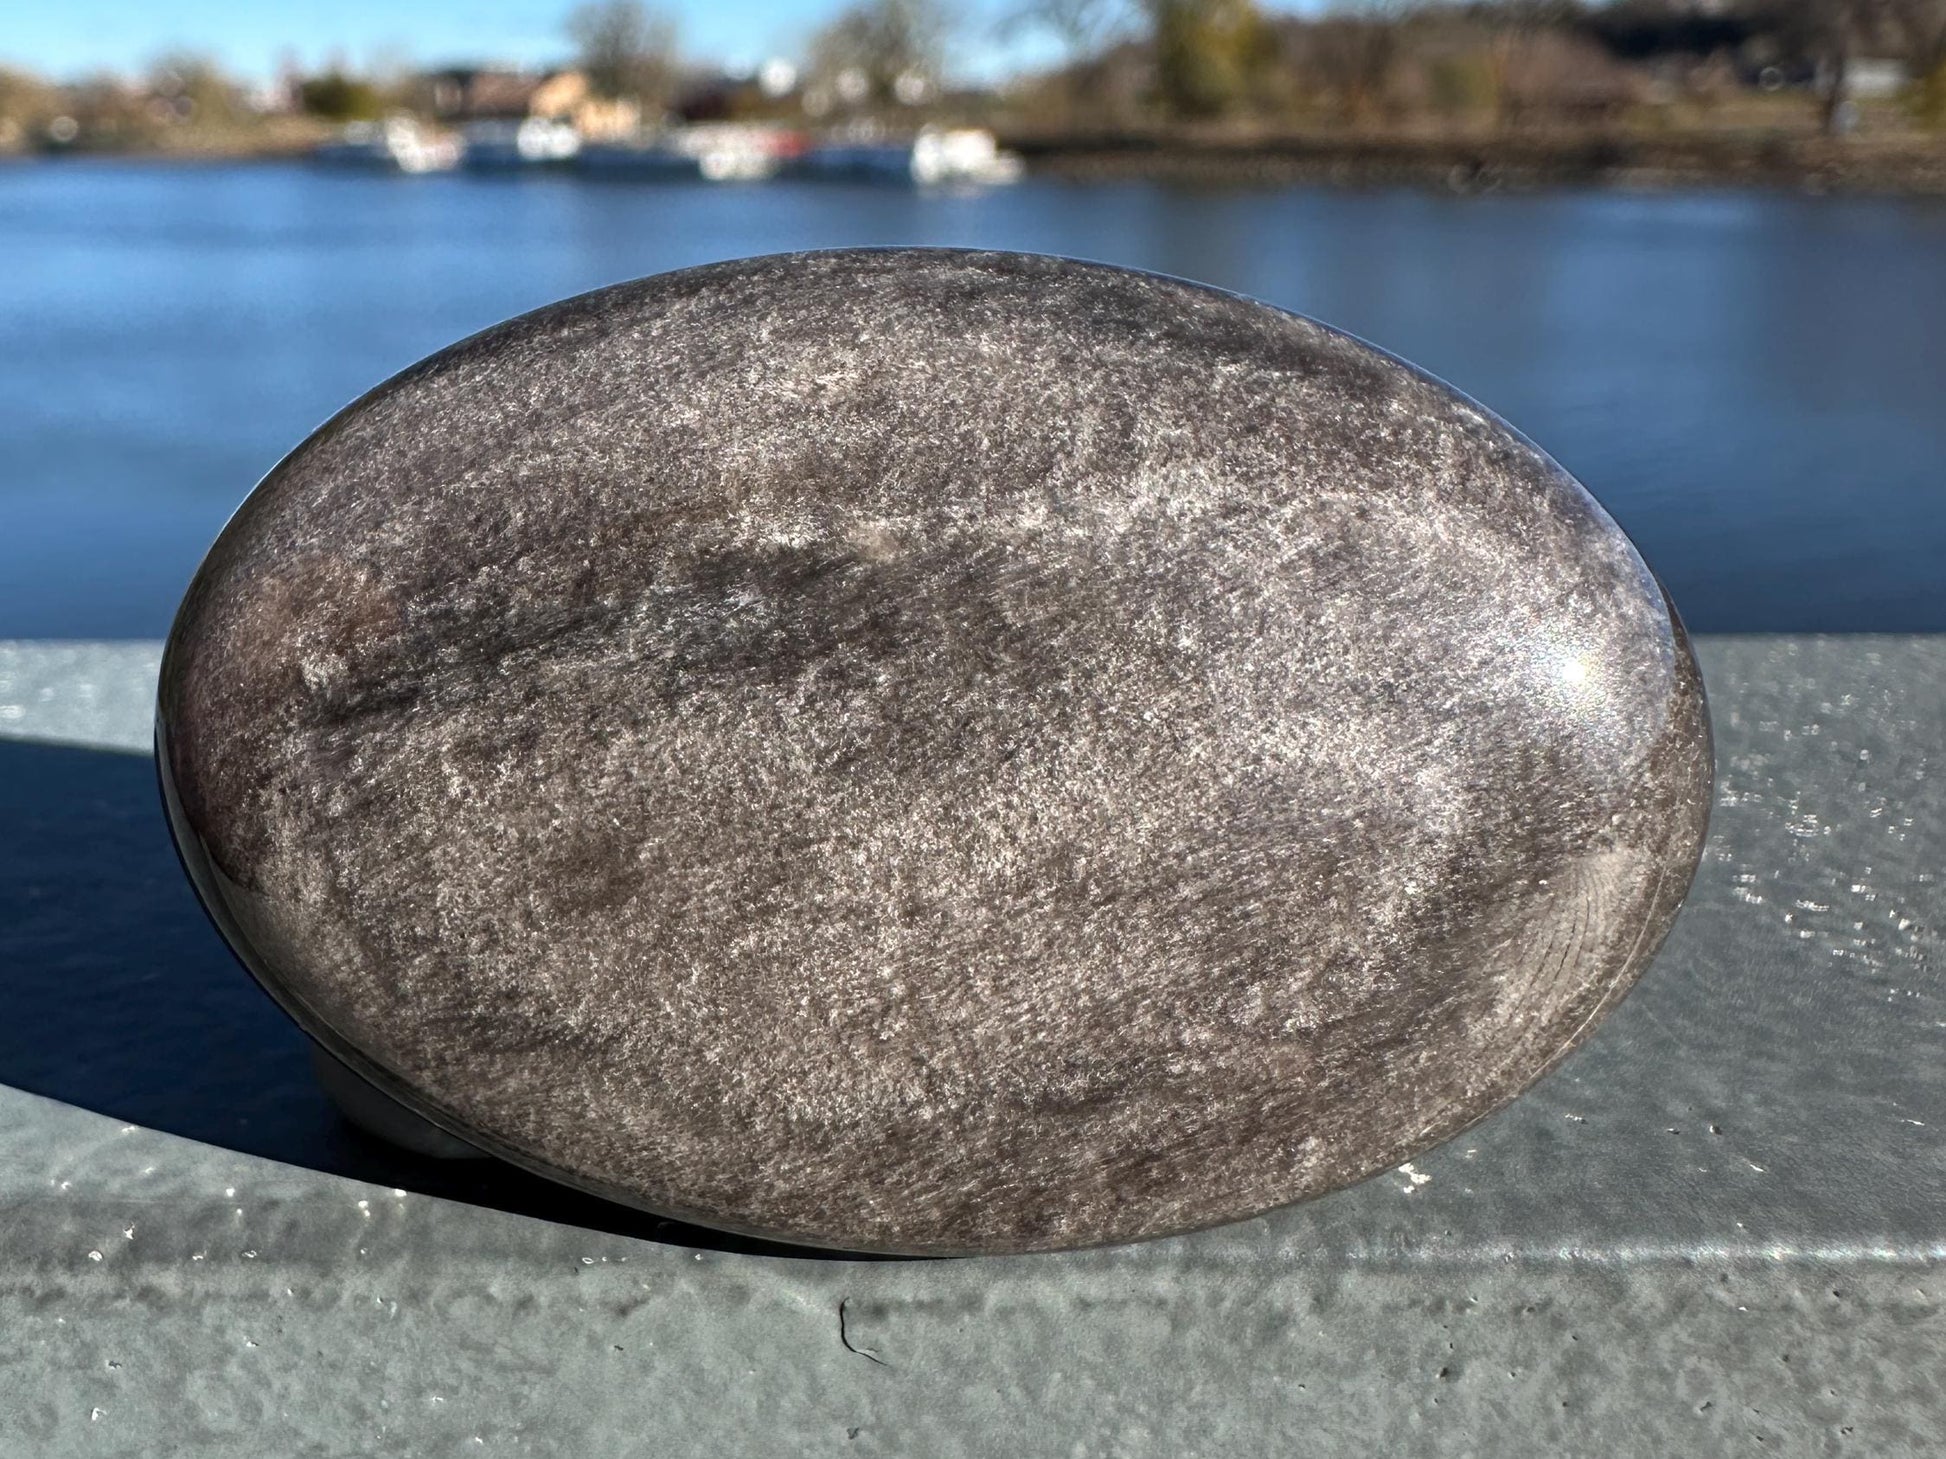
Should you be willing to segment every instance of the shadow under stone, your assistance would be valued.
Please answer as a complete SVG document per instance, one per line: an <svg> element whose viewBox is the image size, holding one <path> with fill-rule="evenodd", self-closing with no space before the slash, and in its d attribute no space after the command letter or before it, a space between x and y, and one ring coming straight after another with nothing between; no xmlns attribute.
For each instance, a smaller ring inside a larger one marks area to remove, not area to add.
<svg viewBox="0 0 1946 1459"><path fill-rule="evenodd" d="M861 1258L745 1238L657 1217L567 1188L494 1159L445 1161L416 1156L365 1135L341 1118L312 1075L308 1040L237 963L206 918L176 859L148 757L32 743L0 742L0 1082L127 1122L321 1172L607 1232L696 1248L781 1256Z"/></svg>

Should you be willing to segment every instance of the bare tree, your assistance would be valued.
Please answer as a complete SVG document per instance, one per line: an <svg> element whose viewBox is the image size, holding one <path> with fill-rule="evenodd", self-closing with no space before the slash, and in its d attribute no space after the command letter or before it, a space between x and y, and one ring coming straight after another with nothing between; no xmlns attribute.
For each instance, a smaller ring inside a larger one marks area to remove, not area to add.
<svg viewBox="0 0 1946 1459"><path fill-rule="evenodd" d="M1909 71L1919 90L1919 109L1923 118L1931 123L1946 120L1946 0L1888 0L1891 19L1902 42Z"/></svg>
<svg viewBox="0 0 1946 1459"><path fill-rule="evenodd" d="M1821 129L1828 135L1836 135L1843 127L1850 84L1850 69L1855 43L1879 29L1888 0L1771 0L1759 12L1788 53L1810 67Z"/></svg>
<svg viewBox="0 0 1946 1459"><path fill-rule="evenodd" d="M1150 24L1155 70L1156 100L1168 114L1182 118L1209 118L1231 111L1247 96L1252 73L1269 55L1268 35L1253 0L1141 0Z"/></svg>
<svg viewBox="0 0 1946 1459"><path fill-rule="evenodd" d="M1051 36L1062 48L1066 64L1073 65L1097 55L1130 20L1130 7L1122 0L1025 0L1003 20L1002 28L1005 33L1037 32Z"/></svg>
<svg viewBox="0 0 1946 1459"><path fill-rule="evenodd" d="M945 47L950 28L947 14L937 0L860 0L834 18L812 41L813 71L836 85L841 100L853 103L912 104L925 100L937 91L943 72Z"/></svg>
<svg viewBox="0 0 1946 1459"><path fill-rule="evenodd" d="M1340 115L1348 122L1364 121L1386 108L1391 80L1402 46L1407 16L1403 0L1349 0L1333 6L1330 14L1311 28L1308 48L1311 71L1335 99Z"/></svg>
<svg viewBox="0 0 1946 1459"><path fill-rule="evenodd" d="M1535 52L1545 43L1542 38L1561 27L1574 13L1572 0L1503 0L1490 11L1494 33L1491 54L1497 118L1502 127L1517 123L1532 109L1528 76L1535 68Z"/></svg>
<svg viewBox="0 0 1946 1459"><path fill-rule="evenodd" d="M1103 79L1102 55L1125 34L1134 17L1128 0L1026 0L1002 20L1001 33L1007 37L1031 32L1050 36L1061 48L1063 65L1058 79L1063 107L1071 124L1077 112L1096 108Z"/></svg>
<svg viewBox="0 0 1946 1459"><path fill-rule="evenodd" d="M578 7L569 17L566 29L577 48L579 65L594 91L605 98L635 101L652 111L665 109L673 96L678 73L677 24L671 16L634 0L602 0Z"/></svg>
<svg viewBox="0 0 1946 1459"><path fill-rule="evenodd" d="M169 53L157 59L148 71L147 84L151 95L166 108L172 120L210 125L234 121L243 111L239 86L224 74L212 57L190 52Z"/></svg>
<svg viewBox="0 0 1946 1459"><path fill-rule="evenodd" d="M58 111L58 100L54 87L36 75L0 64L0 149L17 144L30 128L42 125Z"/></svg>
<svg viewBox="0 0 1946 1459"><path fill-rule="evenodd" d="M1807 20L1818 74L1818 91L1821 128L1826 135L1836 135L1841 129L1841 119L1848 92L1853 33L1862 7L1858 0L1813 0Z"/></svg>

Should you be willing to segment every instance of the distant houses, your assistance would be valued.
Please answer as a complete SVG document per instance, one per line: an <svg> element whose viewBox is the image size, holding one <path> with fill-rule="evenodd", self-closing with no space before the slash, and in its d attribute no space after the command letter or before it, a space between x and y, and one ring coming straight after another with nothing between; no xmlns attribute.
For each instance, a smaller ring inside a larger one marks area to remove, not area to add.
<svg viewBox="0 0 1946 1459"><path fill-rule="evenodd" d="M631 100L604 98L596 95L585 73L571 69L536 72L480 67L446 69L428 73L420 79L430 115L441 124L456 126L485 122L519 122L531 119L570 124L583 139L596 141L620 139L634 134L644 122L639 106Z"/></svg>
<svg viewBox="0 0 1946 1459"><path fill-rule="evenodd" d="M1009 183L1021 175L1019 159L999 149L992 133L982 128L944 127L913 121L901 128L863 120L828 127L816 137L803 127L803 107L793 107L799 75L791 64L776 59L743 74L691 74L667 112L645 117L638 103L603 98L582 70L525 71L491 67L453 67L420 74L407 84L403 108L380 120L354 119L313 152L319 161L413 173L464 167L490 171L569 167L592 178L750 183L779 177L902 183L921 186Z"/></svg>

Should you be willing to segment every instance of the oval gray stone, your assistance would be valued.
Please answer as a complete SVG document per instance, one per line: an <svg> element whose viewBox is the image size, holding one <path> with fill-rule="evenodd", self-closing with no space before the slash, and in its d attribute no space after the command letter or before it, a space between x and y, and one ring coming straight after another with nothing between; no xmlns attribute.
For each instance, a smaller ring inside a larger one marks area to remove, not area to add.
<svg viewBox="0 0 1946 1459"><path fill-rule="evenodd" d="M471 1143L575 1185L665 1214L763 1237L849 1249L946 1254L1056 1248L1182 1232L1328 1191L1405 1161L1503 1104L1563 1056L1639 975L1673 918L1701 850L1712 774L1701 681L1672 607L1624 534L1552 460L1480 406L1357 340L1255 302L1162 277L1041 257L942 251L866 251L751 259L611 287L508 322L418 364L342 412L273 471L224 530L187 595L165 655L158 735L171 820L203 899L244 960L312 1035L378 1085Z"/></svg>

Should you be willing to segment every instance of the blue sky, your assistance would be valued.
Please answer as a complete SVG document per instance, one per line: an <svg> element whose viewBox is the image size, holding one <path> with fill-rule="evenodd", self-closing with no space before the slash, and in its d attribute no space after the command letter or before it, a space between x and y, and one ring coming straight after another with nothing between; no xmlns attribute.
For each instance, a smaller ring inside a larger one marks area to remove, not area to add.
<svg viewBox="0 0 1946 1459"><path fill-rule="evenodd" d="M338 55L357 66L402 59L420 65L472 60L541 65L567 55L564 19L574 0L265 0L21 0L0 26L0 61L61 77L93 69L138 70L167 49L187 49L213 54L234 71L254 79L274 75L280 56L290 51L304 66L317 67ZM754 62L772 54L797 55L811 32L842 0L676 0L685 53L704 59ZM991 23L974 22L953 52L962 72L992 72L1008 58L990 36ZM983 15L996 13L995 0L972 0Z"/></svg>

